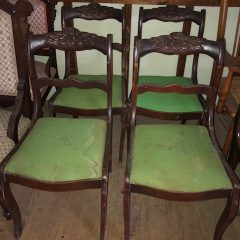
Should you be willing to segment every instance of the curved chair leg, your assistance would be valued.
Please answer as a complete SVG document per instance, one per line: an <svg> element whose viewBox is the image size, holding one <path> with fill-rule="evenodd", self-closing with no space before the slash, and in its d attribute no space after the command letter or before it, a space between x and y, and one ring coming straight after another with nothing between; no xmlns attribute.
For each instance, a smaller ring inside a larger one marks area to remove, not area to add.
<svg viewBox="0 0 240 240"><path fill-rule="evenodd" d="M125 111L123 108L121 116L121 132L120 139L119 154L119 162L122 162L123 161L123 157L124 143L126 130L127 122L127 112L126 108Z"/></svg>
<svg viewBox="0 0 240 240"><path fill-rule="evenodd" d="M225 231L230 224L234 219L237 213L238 209L238 205L239 191L235 189L229 197L227 203L227 204L223 212L220 217L215 230L214 236L214 240L222 240L223 235Z"/></svg>
<svg viewBox="0 0 240 240"><path fill-rule="evenodd" d="M128 191L124 191L124 199L123 203L124 213L124 240L129 240L130 236L130 211L131 199L131 195L130 191L126 190Z"/></svg>
<svg viewBox="0 0 240 240"><path fill-rule="evenodd" d="M3 214L3 216L7 219L5 220L10 220L12 217L9 211L6 206L6 205L3 199L2 198L1 196L0 200L0 204L2 208Z"/></svg>
<svg viewBox="0 0 240 240"><path fill-rule="evenodd" d="M104 181L101 191L101 219L100 236L100 240L104 240L105 238L106 226L107 210L107 205L108 189L108 183Z"/></svg>
<svg viewBox="0 0 240 240"><path fill-rule="evenodd" d="M20 211L16 201L11 191L10 184L7 182L6 182L3 189L6 202L13 219L14 229L14 234L16 239L19 239L21 235L22 231L22 223Z"/></svg>

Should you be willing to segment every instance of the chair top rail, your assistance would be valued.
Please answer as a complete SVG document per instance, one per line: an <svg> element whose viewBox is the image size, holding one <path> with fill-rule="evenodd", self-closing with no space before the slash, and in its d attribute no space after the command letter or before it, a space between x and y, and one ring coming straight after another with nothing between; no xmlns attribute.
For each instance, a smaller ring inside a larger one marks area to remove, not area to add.
<svg viewBox="0 0 240 240"><path fill-rule="evenodd" d="M175 32L168 35L163 35L158 37L154 37L149 39L135 40L138 41L138 46L139 56L141 57L150 53L156 52L168 55L188 55L200 53L208 55L214 58L219 58L220 44L217 42L211 41L204 38L200 38L192 36L188 36L188 35L182 32Z"/></svg>
<svg viewBox="0 0 240 240"><path fill-rule="evenodd" d="M174 5L167 5L166 7L162 7L150 9L143 9L143 7L140 8L140 13L142 20L143 24L144 23L151 20L159 20L165 22L180 22L184 21L189 20L199 25L201 25L201 24L204 19L206 14L206 10L201 10L201 12L190 10L192 9L184 8L179 8L178 6Z"/></svg>
<svg viewBox="0 0 240 240"><path fill-rule="evenodd" d="M71 8L64 6L63 5L62 12L62 16L65 22L73 19L75 18L79 18L87 20L99 20L114 19L118 21L118 22L122 22L123 20L123 13L122 9L119 9L107 6L103 6L97 3L90 3L90 4L78 7Z"/></svg>
<svg viewBox="0 0 240 240"><path fill-rule="evenodd" d="M46 34L44 34L33 36L30 37L29 46L30 51L36 51L47 47L65 51L80 51L94 49L99 51L106 55L108 50L107 45L108 41L107 38L99 36L98 35L85 32L82 32L77 29L73 28L66 28L62 30L64 31L58 31Z"/></svg>

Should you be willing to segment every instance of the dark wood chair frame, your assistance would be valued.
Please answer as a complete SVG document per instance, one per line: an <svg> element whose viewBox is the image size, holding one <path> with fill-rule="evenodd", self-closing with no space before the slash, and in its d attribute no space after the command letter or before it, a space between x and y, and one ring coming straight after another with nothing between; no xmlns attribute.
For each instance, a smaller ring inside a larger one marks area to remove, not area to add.
<svg viewBox="0 0 240 240"><path fill-rule="evenodd" d="M10 152L0 165L1 178L3 182L4 202L12 215L14 226L14 233L16 238L20 237L22 230L22 226L21 215L16 201L10 189L10 183L13 183L41 190L60 192L63 191L70 191L86 189L101 189L101 221L100 240L104 239L106 224L107 199L108 191L108 181L111 149L112 133L112 73L113 69L112 64L112 35L110 35L106 38L83 32L70 28L72 29L65 29L62 31L30 37L28 45L28 59L30 80L33 89L34 107L33 117L30 124L29 128L15 148ZM107 92L107 111L105 111L106 115L107 127L105 148L102 172L102 178L91 180L84 180L65 182L54 182L54 183L36 180L21 176L7 173L4 173L4 168L12 156L18 149L24 141L29 133L33 128L38 119L42 117L40 89L47 86L54 86L58 88L71 87L75 87L83 89L96 88L102 89L103 91ZM46 47L67 51L79 51L95 49L107 56L107 82L98 80L89 82L76 80L65 79L61 80L54 78L46 78L36 79L36 73L34 63L34 52Z"/></svg>
<svg viewBox="0 0 240 240"><path fill-rule="evenodd" d="M127 113L128 105L128 89L129 55L129 51L127 45L128 39L127 41L125 18L125 8L119 9L111 7L101 5L97 3L90 3L90 4L72 8L71 6L63 6L61 11L62 23L62 28L69 27L73 26L73 20L79 18L87 20L100 20L112 19L122 23L122 44L117 43L113 43L113 50L115 50L122 53L122 83L122 108L117 108L113 107L113 114L121 114L121 132L119 152L119 159L122 160L122 156L125 136L127 126L128 112ZM58 113L63 113L70 114L76 117L80 114L80 115L85 111L88 115L90 111L94 114L99 115L103 115L106 109L99 109L95 111L67 107L62 106L54 105L54 101L61 90L60 88L53 96L49 101L52 114L54 117ZM70 60L69 61L70 66L65 73L65 78L73 74L78 74L77 58L75 53L70 53L69 56Z"/></svg>
<svg viewBox="0 0 240 240"><path fill-rule="evenodd" d="M176 39L173 34L143 40L135 39L133 70L132 107L131 112L130 142L128 148L128 156L125 174L124 185L124 239L128 240L130 232L130 213L131 193L138 193L163 199L188 202L205 200L228 197L226 208L220 218L215 231L214 240L220 240L225 230L233 220L237 212L240 187L240 183L236 175L227 162L219 147L214 130L214 115L215 103L217 92L217 87L222 74L225 45L222 39L217 42L209 41L203 38L190 37L181 32ZM158 93L162 93L175 92L181 94L203 94L207 96L206 103L203 114L204 118L203 125L207 127L213 144L217 150L223 165L233 185L233 189L223 189L192 193L193 192L176 192L163 190L130 183L130 180L134 141L134 137L137 115L145 115L160 119L166 119L164 113L160 112L159 114L155 112L145 111L137 107L137 95L148 91ZM201 84L188 86L181 86L174 84L166 86L159 86L155 84L138 84L137 82L139 71L140 59L144 56L153 52L170 55L176 54L177 55L202 54L208 55L214 59L214 63L210 86Z"/></svg>
<svg viewBox="0 0 240 240"><path fill-rule="evenodd" d="M18 77L19 81L17 87L17 95L15 99L15 105L10 117L7 132L7 136L11 139L16 143L18 142L18 127L19 121L23 111L24 103L26 99L26 88L27 76L24 63L26 63L26 59L23 47L26 40L29 28L27 21L28 15L29 17L33 10L32 4L27 0L19 1L14 5L4 0L0 0L0 9L5 12L11 16L14 28L13 29L15 49L17 57ZM2 179L0 179L0 204L3 210L3 215L8 219L12 218L8 210L7 206L4 204L2 192ZM3 95L1 95L0 100L5 99Z"/></svg>

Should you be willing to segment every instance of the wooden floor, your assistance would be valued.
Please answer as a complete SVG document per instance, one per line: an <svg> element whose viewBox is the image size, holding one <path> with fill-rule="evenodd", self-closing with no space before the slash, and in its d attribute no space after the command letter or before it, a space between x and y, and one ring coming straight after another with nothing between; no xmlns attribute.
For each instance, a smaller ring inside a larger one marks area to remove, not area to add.
<svg viewBox="0 0 240 240"><path fill-rule="evenodd" d="M33 190L19 186L13 186L14 193L21 210L24 228L21 240L55 240L59 239L76 240L88 240L99 239L100 209L100 190L90 190L74 192L60 193L52 193ZM214 200L202 202L186 203L171 202L135 194L132 199L131 232L131 240L205 240L212 239L216 223L221 212L225 206L226 200ZM123 239L123 227L122 196L124 165L119 164L117 159L118 151L119 129L120 120L116 117L114 128L114 142L113 171L110 176L110 181L106 239L109 240L119 240ZM14 239L12 221L7 221L0 215L0 240L10 240ZM240 240L240 217L237 217L227 230L224 236L224 240Z"/></svg>

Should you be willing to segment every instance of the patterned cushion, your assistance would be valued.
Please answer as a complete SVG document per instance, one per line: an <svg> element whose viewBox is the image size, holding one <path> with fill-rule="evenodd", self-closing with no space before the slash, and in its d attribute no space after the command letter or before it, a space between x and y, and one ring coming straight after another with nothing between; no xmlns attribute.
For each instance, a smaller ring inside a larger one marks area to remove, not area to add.
<svg viewBox="0 0 240 240"><path fill-rule="evenodd" d="M30 31L34 34L40 34L48 32L47 18L46 5L45 3L40 0L31 0L32 4L33 4L34 10L30 17L29 16L28 22L30 25Z"/></svg>
<svg viewBox="0 0 240 240"><path fill-rule="evenodd" d="M39 0L31 0L34 10L30 17L28 18L28 22L30 25L30 31L34 34L40 34L48 32L47 17L46 5L43 1ZM14 5L17 1L18 0L8 0L10 3Z"/></svg>
<svg viewBox="0 0 240 240"><path fill-rule="evenodd" d="M18 79L16 60L14 42L13 38L12 25L11 16L4 12L5 11L0 10L0 64L0 95L5 95L16 96L17 91L16 90Z"/></svg>
<svg viewBox="0 0 240 240"><path fill-rule="evenodd" d="M0 95L4 95L15 96L17 95L17 89L18 77L16 59L12 26L11 16L4 12L5 11L0 10L0 71ZM46 7L45 3L39 0L32 0L33 8L34 6L34 11L30 17L29 17L28 21L30 25L30 31L34 34L46 33L48 31ZM45 64L37 61L36 68L38 77L42 77L46 76L45 69ZM15 4L17 0L10 0L10 3ZM55 75L56 71L51 69L51 74ZM45 91L43 88L43 94Z"/></svg>
<svg viewBox="0 0 240 240"><path fill-rule="evenodd" d="M14 146L14 142L10 139L7 136L7 131L8 123L11 113L10 111L5 111L7 110L0 109L0 143L1 141L0 148L0 163L2 160L8 153L12 148ZM20 119L18 133L20 138L22 137L29 124L29 120L23 117Z"/></svg>

